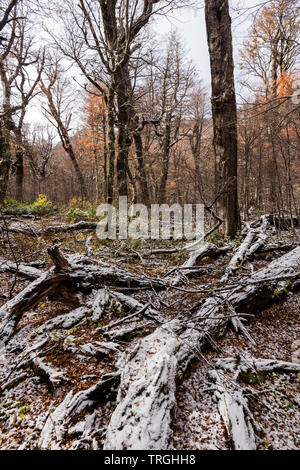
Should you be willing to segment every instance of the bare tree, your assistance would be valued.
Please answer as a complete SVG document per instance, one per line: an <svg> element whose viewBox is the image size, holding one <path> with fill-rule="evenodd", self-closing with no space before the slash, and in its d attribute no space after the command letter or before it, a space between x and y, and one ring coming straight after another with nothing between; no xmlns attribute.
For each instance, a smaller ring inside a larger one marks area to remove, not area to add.
<svg viewBox="0 0 300 470"><path fill-rule="evenodd" d="M212 109L214 129L214 146L216 162L216 193L223 193L219 201L221 216L224 221L224 233L233 238L236 234L240 227L240 219L238 201L237 172L237 111L235 91L231 25L231 19L229 13L229 0L205 0L205 11L211 67L212 85Z"/></svg>
<svg viewBox="0 0 300 470"><path fill-rule="evenodd" d="M187 0L172 1L168 0L115 0L108 2L104 0L80 0L78 5L71 0L67 2L69 14L64 17L65 37L58 40L53 37L57 45L67 57L76 62L84 76L105 96L107 107L107 124L108 194L107 198L110 202L113 198L114 170L116 159L118 187L119 194L127 195L128 157L129 148L131 144L130 126L131 114L130 103L128 94L131 88L128 82L128 68L130 60L138 45L137 41L146 26L154 15L170 10L175 7L191 3ZM118 130L118 145L116 158L116 126Z"/></svg>

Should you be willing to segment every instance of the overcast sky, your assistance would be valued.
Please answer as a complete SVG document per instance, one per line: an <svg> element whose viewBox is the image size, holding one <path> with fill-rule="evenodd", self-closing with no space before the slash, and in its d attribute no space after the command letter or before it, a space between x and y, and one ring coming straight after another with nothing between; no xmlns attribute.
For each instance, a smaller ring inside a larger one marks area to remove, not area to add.
<svg viewBox="0 0 300 470"><path fill-rule="evenodd" d="M169 16L168 19L162 19L154 26L162 33L166 33L172 28L178 30L185 44L186 49L189 55L199 70L199 75L203 80L204 84L210 92L210 68L206 32L204 7L197 9L187 9L184 11L180 11ZM231 11L232 21L233 43L236 69L235 67L237 86L237 93L239 93L239 77L240 73L239 68L239 52L242 45L247 37L247 33L251 25L252 14L256 9L252 8L265 2L261 0L234 0L230 2L235 8ZM236 8L240 8L237 12Z"/></svg>
<svg viewBox="0 0 300 470"><path fill-rule="evenodd" d="M188 55L196 65L199 72L199 76L203 81L204 85L210 94L210 68L206 32L204 7L196 9L190 8L176 12L166 18L161 18L153 24L153 29L163 35L165 35L172 29L177 29L183 41ZM239 69L238 65L239 59L239 50L244 40L247 36L247 31L251 23L251 11L245 9L256 5L262 3L262 0L232 0L231 4L242 9L238 12L234 11L231 12L233 21L232 25L233 33L234 50L236 69L236 85L238 97L240 92L239 77ZM27 122L37 121L41 122L41 115L36 106L28 112L27 118Z"/></svg>

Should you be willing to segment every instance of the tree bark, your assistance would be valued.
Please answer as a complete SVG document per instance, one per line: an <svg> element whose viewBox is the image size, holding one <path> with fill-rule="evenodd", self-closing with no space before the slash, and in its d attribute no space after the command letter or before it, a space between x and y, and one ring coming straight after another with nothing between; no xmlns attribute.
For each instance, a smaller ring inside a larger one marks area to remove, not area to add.
<svg viewBox="0 0 300 470"><path fill-rule="evenodd" d="M12 162L12 158L10 150L10 134L6 127L1 119L0 126L0 204L3 204L7 191L9 179L9 175Z"/></svg>
<svg viewBox="0 0 300 470"><path fill-rule="evenodd" d="M104 450L166 450L172 448L173 433L172 428L172 421L176 411L176 402L175 397L177 380L182 377L188 366L195 357L199 357L208 337L219 338L225 333L230 317L224 311L224 306L229 305L238 312L255 312L273 303L275 299L289 289L299 288L300 249L299 247L281 258L272 262L265 268L255 273L237 288L228 289L216 296L212 294L203 303L191 321L186 324L179 320L174 320L164 324L151 335L143 339L128 356L122 372L117 406L109 423L104 446ZM289 285L281 281L289 279Z"/></svg>
<svg viewBox="0 0 300 470"><path fill-rule="evenodd" d="M214 129L214 148L216 160L217 184L217 194L223 193L219 201L221 216L224 221L223 229L226 235L234 238L240 227L240 221L238 201L237 176L237 113L235 92L231 24L228 0L205 0L205 9L207 32L211 66L212 88L212 109Z"/></svg>

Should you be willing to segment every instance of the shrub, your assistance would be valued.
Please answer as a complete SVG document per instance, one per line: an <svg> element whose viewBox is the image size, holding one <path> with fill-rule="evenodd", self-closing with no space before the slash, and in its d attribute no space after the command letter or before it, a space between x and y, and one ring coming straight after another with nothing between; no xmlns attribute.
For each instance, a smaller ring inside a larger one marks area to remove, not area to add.
<svg viewBox="0 0 300 470"><path fill-rule="evenodd" d="M8 199L4 201L4 204L2 209L4 214L31 215L37 215L42 216L56 211L56 209L53 205L51 201L49 201L45 195L40 194L38 198L35 202L31 204L25 203L21 203L17 201L12 199Z"/></svg>
<svg viewBox="0 0 300 470"><path fill-rule="evenodd" d="M86 220L89 218L89 214L85 211L76 207L75 208L71 207L72 208L67 209L65 214L68 219L75 220L75 221Z"/></svg>

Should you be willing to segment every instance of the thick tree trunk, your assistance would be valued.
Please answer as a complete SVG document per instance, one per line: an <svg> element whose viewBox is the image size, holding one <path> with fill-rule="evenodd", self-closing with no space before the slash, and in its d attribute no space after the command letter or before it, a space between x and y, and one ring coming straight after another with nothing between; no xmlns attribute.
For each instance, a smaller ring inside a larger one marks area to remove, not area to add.
<svg viewBox="0 0 300 470"><path fill-rule="evenodd" d="M131 143L130 128L130 119L131 121L129 106L129 92L130 88L129 79L129 74L127 70L127 64L124 69L120 71L116 79L118 84L116 93L118 106L118 130L119 128L118 143L117 168L118 191L120 196L128 196L127 172L128 166L128 154Z"/></svg>
<svg viewBox="0 0 300 470"><path fill-rule="evenodd" d="M114 86L108 89L107 104L107 165L107 193L106 195L107 203L110 204L113 202L114 190L114 182L115 160L115 124L114 103L115 95Z"/></svg>
<svg viewBox="0 0 300 470"><path fill-rule="evenodd" d="M10 149L10 140L9 131L5 127L3 122L0 122L0 204L3 204L7 191L9 179L10 170L12 162L12 159Z"/></svg>
<svg viewBox="0 0 300 470"><path fill-rule="evenodd" d="M237 113L234 80L234 70L232 44L231 21L228 0L205 0L205 7L206 21L210 58L212 82L212 109L214 128L214 146L216 161L216 180L218 185L217 193L222 193L219 203L221 216L224 221L223 229L226 235L233 239L240 227L240 220L238 202L237 175Z"/></svg>

